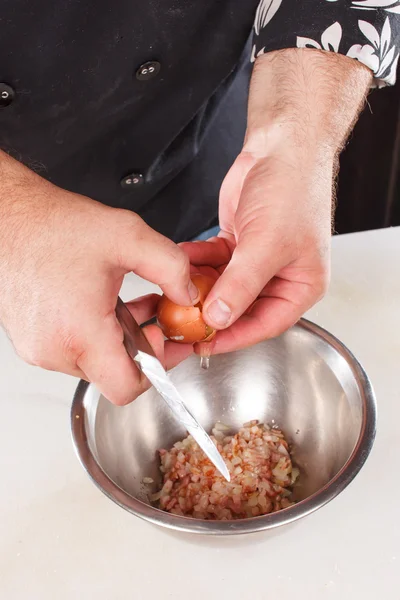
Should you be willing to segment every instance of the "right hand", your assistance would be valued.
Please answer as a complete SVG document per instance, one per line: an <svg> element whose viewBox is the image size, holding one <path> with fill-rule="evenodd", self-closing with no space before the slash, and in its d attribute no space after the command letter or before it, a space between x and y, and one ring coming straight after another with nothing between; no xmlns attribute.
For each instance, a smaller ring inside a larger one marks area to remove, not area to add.
<svg viewBox="0 0 400 600"><path fill-rule="evenodd" d="M148 385L125 351L122 330L115 316L116 300L125 274L131 271L158 285L176 303L189 306L196 300L197 289L191 284L189 261L185 253L176 244L150 228L139 216L126 210L110 208L90 199L58 188L4 154L0 152L0 320L20 356L30 364L65 373L91 381L113 403L123 406L145 390ZM152 325L143 330L165 368L171 368L192 353L192 346L165 342L159 327ZM138 323L142 323L154 316L158 296L154 294L127 304Z"/></svg>

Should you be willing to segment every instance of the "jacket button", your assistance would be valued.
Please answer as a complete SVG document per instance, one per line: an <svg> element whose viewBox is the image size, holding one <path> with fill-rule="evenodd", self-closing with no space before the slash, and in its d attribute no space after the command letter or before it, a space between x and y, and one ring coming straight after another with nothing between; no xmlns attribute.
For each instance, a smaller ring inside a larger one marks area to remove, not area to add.
<svg viewBox="0 0 400 600"><path fill-rule="evenodd" d="M144 178L142 174L140 173L132 173L128 175L121 179L120 184L122 188L126 189L130 189L132 188L141 186L144 182Z"/></svg>
<svg viewBox="0 0 400 600"><path fill-rule="evenodd" d="M156 61L150 61L143 64L137 69L136 74L136 78L142 81L149 80L157 76L160 71L161 67L160 63Z"/></svg>
<svg viewBox="0 0 400 600"><path fill-rule="evenodd" d="M5 83L0 82L0 108L2 108L6 107L13 102L14 99L16 94L15 93L14 89Z"/></svg>

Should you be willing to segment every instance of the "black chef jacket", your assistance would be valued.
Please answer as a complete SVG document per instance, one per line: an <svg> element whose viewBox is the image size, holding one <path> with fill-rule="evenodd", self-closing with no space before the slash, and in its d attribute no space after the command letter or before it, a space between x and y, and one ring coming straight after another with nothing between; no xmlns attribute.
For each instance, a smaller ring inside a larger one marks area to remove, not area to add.
<svg viewBox="0 0 400 600"><path fill-rule="evenodd" d="M306 46L343 52L368 64L380 81L393 83L393 65L398 57L396 11L388 12L381 8L369 9L370 30L359 26L354 14L363 2L354 2L351 8L325 0L246 0L88 0L0 0L0 147L60 187L92 197L108 205L135 210L154 228L176 240L189 239L216 222L218 191L223 178L241 147L245 128L246 102L251 58L262 52L290 46ZM391 20L389 42L386 20ZM255 36L250 39L255 18Z"/></svg>

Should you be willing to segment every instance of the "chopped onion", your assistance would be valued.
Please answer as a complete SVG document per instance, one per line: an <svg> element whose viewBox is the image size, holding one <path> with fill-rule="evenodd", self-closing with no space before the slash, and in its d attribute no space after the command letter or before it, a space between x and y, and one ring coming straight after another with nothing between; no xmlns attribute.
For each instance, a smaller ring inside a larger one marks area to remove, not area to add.
<svg viewBox="0 0 400 600"><path fill-rule="evenodd" d="M291 478L291 485L293 485L297 480L300 474L299 468L295 467L293 469L292 467Z"/></svg>
<svg viewBox="0 0 400 600"><path fill-rule="evenodd" d="M253 419L247 423L234 435L225 435L231 429L222 423L216 423L212 431L212 440L222 455L231 474L231 483L227 482L214 467L191 436L177 443L168 451L164 449L160 451L161 465L160 469L163 476L163 487L158 493L150 496L151 502L158 502L159 507L176 515L202 519L227 520L249 518L270 513L292 505L293 499L291 486L299 476L299 470L293 466L283 433L278 429L273 430Z"/></svg>
<svg viewBox="0 0 400 600"><path fill-rule="evenodd" d="M217 422L214 427L215 430L225 432L231 429L230 428L230 427L225 424L221 422Z"/></svg>
<svg viewBox="0 0 400 600"><path fill-rule="evenodd" d="M149 498L151 502L158 502L156 501L160 500L162 494L162 490L159 491L159 492L149 495Z"/></svg>
<svg viewBox="0 0 400 600"><path fill-rule="evenodd" d="M219 442L223 441L225 438L224 433L221 431L215 428L213 428L212 431L212 436Z"/></svg>

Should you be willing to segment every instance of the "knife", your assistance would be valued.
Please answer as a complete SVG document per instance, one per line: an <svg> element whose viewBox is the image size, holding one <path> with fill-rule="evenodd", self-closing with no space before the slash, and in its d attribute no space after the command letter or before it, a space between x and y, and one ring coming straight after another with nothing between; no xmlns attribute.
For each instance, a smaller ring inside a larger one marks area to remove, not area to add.
<svg viewBox="0 0 400 600"><path fill-rule="evenodd" d="M196 441L209 459L228 482L230 481L229 471L217 448L203 428L187 408L183 399L155 354L141 329L122 300L118 297L115 313L124 333L124 343L127 353L162 397L176 418Z"/></svg>

